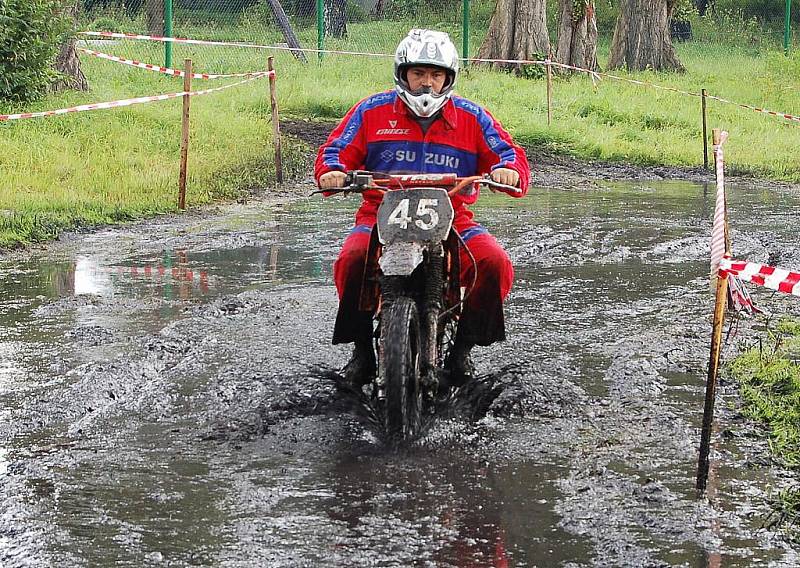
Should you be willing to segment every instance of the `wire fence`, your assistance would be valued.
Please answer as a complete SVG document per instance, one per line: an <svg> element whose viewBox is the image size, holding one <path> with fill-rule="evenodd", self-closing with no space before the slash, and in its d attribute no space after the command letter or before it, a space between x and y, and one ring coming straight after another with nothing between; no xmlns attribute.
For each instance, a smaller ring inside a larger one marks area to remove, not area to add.
<svg viewBox="0 0 800 568"><path fill-rule="evenodd" d="M464 56L476 56L496 5L496 0L334 0L83 0L82 25L84 29L206 39L231 40L262 44L286 43L287 28L302 48L382 53L390 53L411 27L428 27L448 32ZM679 0L671 22L673 39L677 42L723 42L749 48L778 49L792 45L800 16L800 0ZM596 0L594 4L602 52L610 44L621 3L614 0ZM234 72L243 70L241 64L251 62L239 51L224 49L217 53L204 50L211 72ZM558 0L547 0L548 28L553 36L557 30ZM115 55L130 57L141 55L144 46L125 43L117 48ZM165 55L155 46L149 46L151 62L174 63L164 61ZM176 49L171 55L179 60L186 55L198 56L197 51L187 54Z"/></svg>
<svg viewBox="0 0 800 568"><path fill-rule="evenodd" d="M329 53L343 52L384 55L370 59L360 58L356 67L373 66L385 67L385 77L391 77L391 57L396 45L412 27L425 27L447 31L462 53L476 58L498 2L494 0L268 0L84 0L81 29L241 43L261 46L300 47L307 53L244 48L240 46L204 45L170 42L138 41L126 38L104 38L82 36L81 46L119 57L180 69L184 59L192 59L195 68L210 74L242 73L266 69L266 57L274 54L276 65L292 75L299 73L319 75L331 90L352 89L355 77L335 71L337 61L354 61L353 55ZM794 41L793 32L800 20L800 0L744 0L678 0L672 22L673 44L705 73L724 73L727 66L742 62L742 52L779 53L785 41ZM622 0L593 0L599 33L598 60L602 70L606 61ZM779 94L756 101L743 101L798 115L791 101L786 101L785 89L794 89L788 76ZM551 45L555 46L559 0L546 0ZM323 65L298 68L297 56ZM548 54L534 54L533 59L544 60ZM754 66L769 63L768 57Z"/></svg>
<svg viewBox="0 0 800 568"><path fill-rule="evenodd" d="M474 21L480 8L490 16L489 2L465 2L461 0L442 0L436 3L417 0L282 0L172 0L172 30L164 22L165 0L146 0L121 3L114 0L85 0L86 7L81 24L83 29L243 42L264 45L288 45L287 29L301 48L390 54L411 27L426 27L447 31L463 50L463 23ZM200 49L182 46L172 46L171 61L167 62L164 47L155 44L119 40L102 44L116 56L174 65L188 56L211 73L248 71L262 64L258 59L261 55L236 48L216 47ZM463 6L478 4L464 17ZM479 31L472 40L474 46L482 38ZM288 26L280 26L282 10ZM323 5L322 16L318 17L318 4Z"/></svg>

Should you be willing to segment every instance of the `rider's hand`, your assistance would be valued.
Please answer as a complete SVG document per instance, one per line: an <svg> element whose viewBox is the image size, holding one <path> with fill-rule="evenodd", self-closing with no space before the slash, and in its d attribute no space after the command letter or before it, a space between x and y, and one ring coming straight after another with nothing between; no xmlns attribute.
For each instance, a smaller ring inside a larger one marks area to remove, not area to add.
<svg viewBox="0 0 800 568"><path fill-rule="evenodd" d="M344 187L346 180L346 173L339 171L330 171L319 177L319 187L322 189L334 189Z"/></svg>
<svg viewBox="0 0 800 568"><path fill-rule="evenodd" d="M496 182L515 187L518 185L520 177L518 172L509 168L497 168L491 172L490 178Z"/></svg>

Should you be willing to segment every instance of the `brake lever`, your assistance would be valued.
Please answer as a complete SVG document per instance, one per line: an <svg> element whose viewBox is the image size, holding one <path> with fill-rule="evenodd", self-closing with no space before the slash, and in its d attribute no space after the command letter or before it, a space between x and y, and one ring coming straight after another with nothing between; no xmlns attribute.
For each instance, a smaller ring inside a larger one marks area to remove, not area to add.
<svg viewBox="0 0 800 568"><path fill-rule="evenodd" d="M509 194L520 195L523 193L521 188L497 182L488 177L477 181L476 184L488 186L491 189L496 189Z"/></svg>
<svg viewBox="0 0 800 568"><path fill-rule="evenodd" d="M346 195L350 193L362 193L367 190L373 188L373 176L369 171L361 170L354 170L346 173L345 185L341 187L324 189L320 188L311 192L310 196L318 194L336 194L343 193Z"/></svg>
<svg viewBox="0 0 800 568"><path fill-rule="evenodd" d="M311 196L319 194L340 194L359 193L363 192L367 188L362 186L357 186L349 185L344 187L322 189L320 188L313 191L309 195Z"/></svg>

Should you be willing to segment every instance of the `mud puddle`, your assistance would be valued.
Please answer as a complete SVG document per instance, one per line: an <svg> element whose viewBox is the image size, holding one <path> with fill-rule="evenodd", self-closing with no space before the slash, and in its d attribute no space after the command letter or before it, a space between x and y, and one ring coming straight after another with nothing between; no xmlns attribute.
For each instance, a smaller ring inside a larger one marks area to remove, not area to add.
<svg viewBox="0 0 800 568"><path fill-rule="evenodd" d="M693 490L711 312L707 252L713 193L701 185L648 181L632 183L597 182L595 191L536 189L521 202L485 195L476 213L510 251L516 267L516 284L507 306L509 341L475 353L479 372L498 389L476 421L467 419L469 408L438 419L420 443L402 452L388 451L343 400L331 378L348 357L346 348L328 345L337 301L329 272L352 216L355 201L296 200L285 205L228 207L213 215L191 215L74 237L23 257L0 259L0 564L10 566L353 566L706 566L797 565L797 552L768 528L770 496L786 483L786 473L771 466L763 443L736 414L734 392L724 384L709 500L696 500ZM730 204L735 252L754 261L778 260L787 267L800 266L793 224L800 201L788 193L731 187ZM775 312L798 314L796 303L755 289L754 298ZM741 322L741 340L759 322ZM729 341L727 357L737 349L737 339Z"/></svg>

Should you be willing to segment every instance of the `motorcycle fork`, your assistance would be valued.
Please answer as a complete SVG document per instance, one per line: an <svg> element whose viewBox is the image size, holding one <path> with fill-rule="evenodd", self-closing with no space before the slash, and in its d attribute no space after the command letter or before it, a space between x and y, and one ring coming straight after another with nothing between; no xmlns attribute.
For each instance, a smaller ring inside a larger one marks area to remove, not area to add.
<svg viewBox="0 0 800 568"><path fill-rule="evenodd" d="M444 249L441 243L429 247L426 260L427 268L422 294L419 300L421 331L421 369L424 380L435 382L435 372L438 360L438 324L439 316L442 310L443 279L444 273Z"/></svg>

